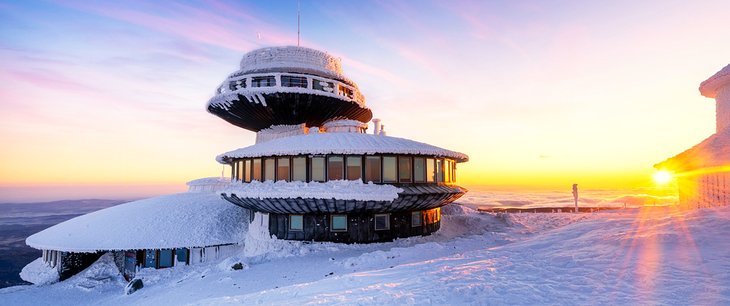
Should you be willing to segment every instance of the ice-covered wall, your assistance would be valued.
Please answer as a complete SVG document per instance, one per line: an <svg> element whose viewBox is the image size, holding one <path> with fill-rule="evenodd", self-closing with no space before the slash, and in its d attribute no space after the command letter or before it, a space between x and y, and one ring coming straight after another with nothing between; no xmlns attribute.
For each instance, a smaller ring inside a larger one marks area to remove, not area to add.
<svg viewBox="0 0 730 306"><path fill-rule="evenodd" d="M297 125L275 125L257 132L256 137L256 144L263 143L272 140L285 137L307 134L308 130L304 124L299 124Z"/></svg>
<svg viewBox="0 0 730 306"><path fill-rule="evenodd" d="M730 127L730 84L728 84L718 89L717 94L715 98L716 102L716 132L720 132L729 127Z"/></svg>
<svg viewBox="0 0 730 306"><path fill-rule="evenodd" d="M704 208L709 207L726 206L730 206L730 172L720 172L716 173L704 174L678 178L679 196L679 203L683 208L688 209Z"/></svg>

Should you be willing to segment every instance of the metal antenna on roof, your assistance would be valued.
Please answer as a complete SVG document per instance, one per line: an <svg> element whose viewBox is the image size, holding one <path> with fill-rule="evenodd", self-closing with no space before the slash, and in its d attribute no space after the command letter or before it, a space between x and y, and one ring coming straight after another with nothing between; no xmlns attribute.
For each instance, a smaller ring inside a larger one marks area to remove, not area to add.
<svg viewBox="0 0 730 306"><path fill-rule="evenodd" d="M300 44L300 1L298 0L297 13L297 28L298 26L297 33L297 45L299 48Z"/></svg>

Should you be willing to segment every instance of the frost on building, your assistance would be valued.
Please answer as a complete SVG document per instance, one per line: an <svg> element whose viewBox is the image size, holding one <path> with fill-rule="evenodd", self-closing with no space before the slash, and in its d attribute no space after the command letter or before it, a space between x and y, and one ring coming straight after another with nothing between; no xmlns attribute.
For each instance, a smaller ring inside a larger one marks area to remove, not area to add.
<svg viewBox="0 0 730 306"><path fill-rule="evenodd" d="M667 160L655 165L656 169L672 171L677 180L680 205L685 208L697 208L730 205L730 64L700 84L700 94L706 97L715 99L716 105L716 133L693 147Z"/></svg>
<svg viewBox="0 0 730 306"><path fill-rule="evenodd" d="M373 133L365 133L373 114L356 84L343 74L340 60L324 52L307 48L290 46L258 49L245 54L238 70L229 75L208 103L208 111L234 125L257 133L256 144L221 154L216 160L232 167L232 186L221 193L224 198L234 204L255 212L266 224L271 234L281 239L347 242L372 242L433 233L440 228L440 208L462 196L467 191L456 185L456 164L468 161L467 155L408 139L386 136L376 119Z"/></svg>
<svg viewBox="0 0 730 306"><path fill-rule="evenodd" d="M64 280L83 270L106 253L111 253L119 270L127 279L131 279L139 268L165 268L180 265L192 265L230 256L239 250L248 226L248 214L220 198L218 194L206 190L212 190L207 186L220 182L218 178L207 178L189 182L190 192L156 197L122 204L83 215L58 224L28 237L25 244L41 251L43 256L25 267L21 277L27 281L37 283L35 277L39 274L45 274L56 280Z"/></svg>

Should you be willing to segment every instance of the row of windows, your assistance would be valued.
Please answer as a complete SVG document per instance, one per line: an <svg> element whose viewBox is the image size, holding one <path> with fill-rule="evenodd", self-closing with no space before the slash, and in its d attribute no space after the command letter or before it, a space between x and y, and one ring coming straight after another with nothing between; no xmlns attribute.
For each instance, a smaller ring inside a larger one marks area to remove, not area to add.
<svg viewBox="0 0 730 306"><path fill-rule="evenodd" d="M347 215L341 214L330 215L330 231L335 232L347 232L348 228ZM374 228L376 231L381 230L390 230L390 214L374 214ZM289 217L289 231L304 231L304 215L292 214ZM416 211L411 213L411 227L419 227L423 224L421 211ZM435 222L440 221L440 208L437 208L436 217Z"/></svg>
<svg viewBox="0 0 730 306"><path fill-rule="evenodd" d="M335 91L335 86L334 82L311 77L292 75L281 75L280 79L282 87L289 87L310 88L309 83L312 83L311 89L324 91L331 93ZM247 80L250 80L250 87L272 87L276 86L276 78L272 75L267 76L257 76L235 80L228 83L228 89L232 91L249 87ZM350 98L354 98L354 89L342 84L337 84L337 94L343 96ZM223 92L223 88L219 88L218 93Z"/></svg>
<svg viewBox="0 0 730 306"><path fill-rule="evenodd" d="M334 155L330 156L307 156L279 157L244 159L237 160L232 163L232 176L234 180L243 182L260 181L297 181L308 182L312 181L321 182L336 180L361 180L365 182L382 183L433 183L440 182L451 183L456 181L456 162L450 159L404 156L387 156Z"/></svg>

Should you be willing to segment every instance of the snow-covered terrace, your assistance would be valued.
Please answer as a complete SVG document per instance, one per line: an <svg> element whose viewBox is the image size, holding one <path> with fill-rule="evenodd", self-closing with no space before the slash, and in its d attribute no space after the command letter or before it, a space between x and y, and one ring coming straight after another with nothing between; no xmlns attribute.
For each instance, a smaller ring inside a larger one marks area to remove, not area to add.
<svg viewBox="0 0 730 306"><path fill-rule="evenodd" d="M354 155L377 154L389 154L420 155L453 158L458 162L467 162L469 157L465 154L448 150L431 145L407 139L387 136L359 133L311 133L309 134L281 138L224 153L216 157L218 162L223 163L232 158L240 158L276 156L335 154L350 154Z"/></svg>

